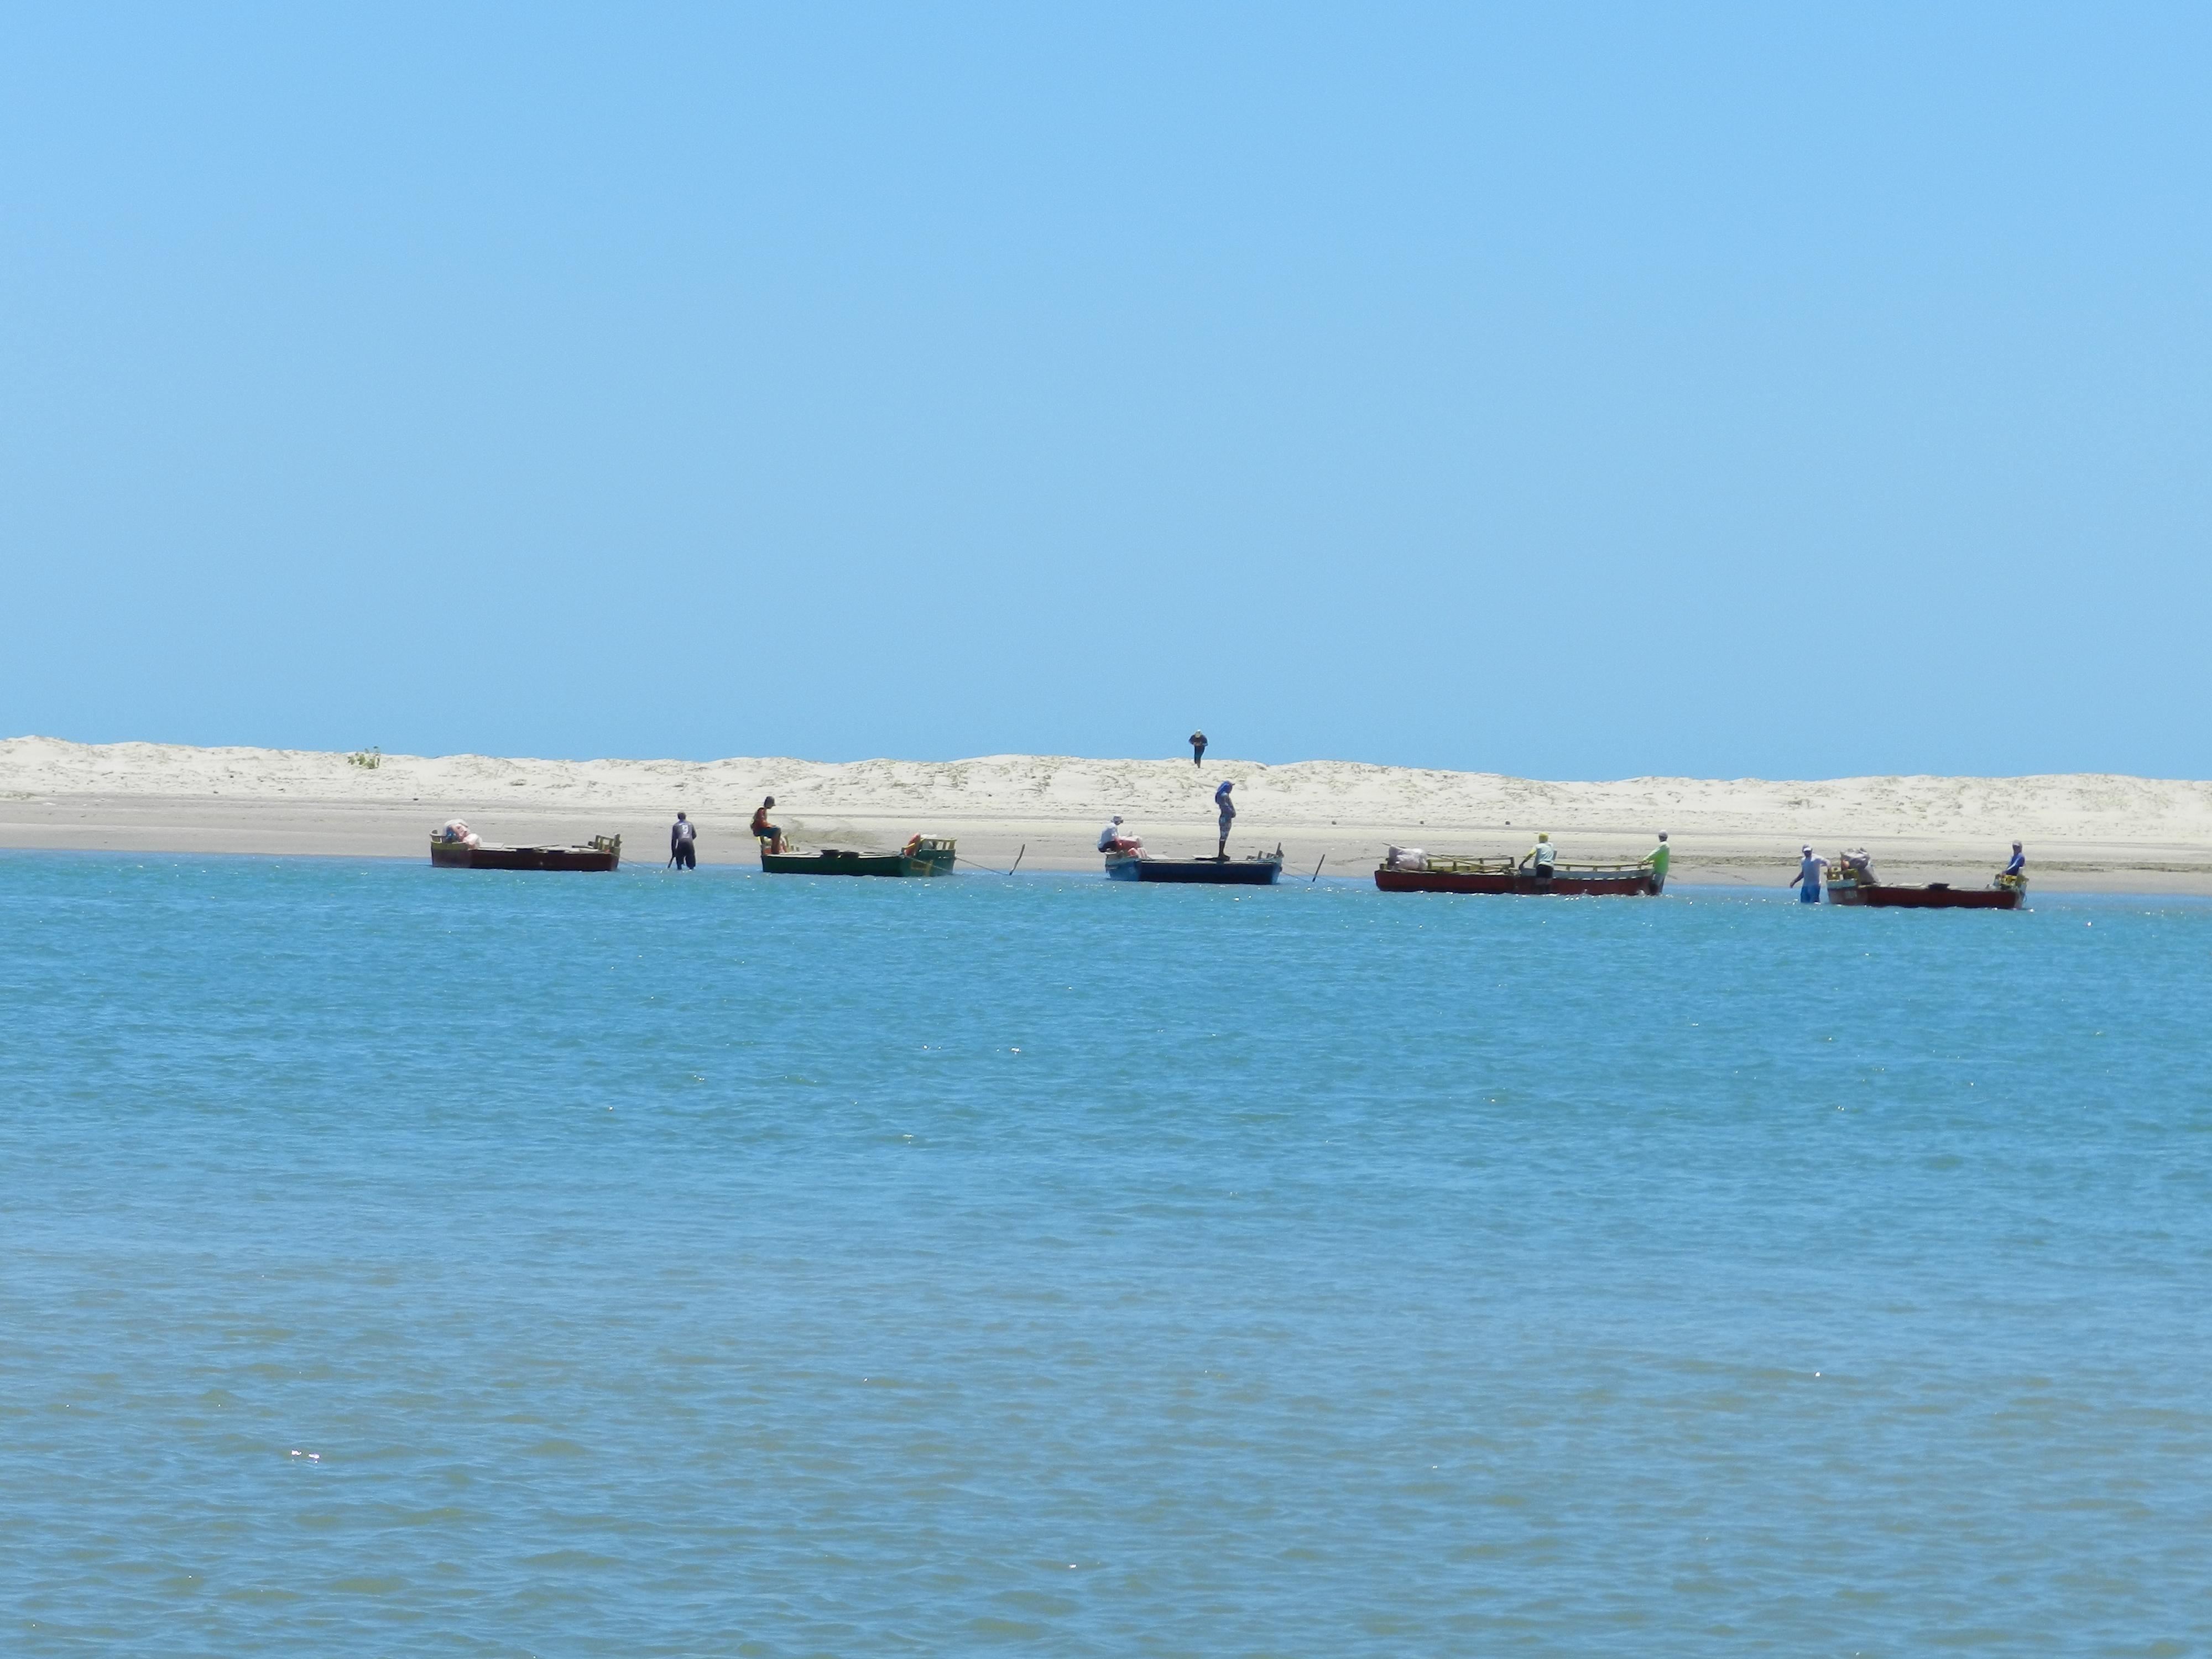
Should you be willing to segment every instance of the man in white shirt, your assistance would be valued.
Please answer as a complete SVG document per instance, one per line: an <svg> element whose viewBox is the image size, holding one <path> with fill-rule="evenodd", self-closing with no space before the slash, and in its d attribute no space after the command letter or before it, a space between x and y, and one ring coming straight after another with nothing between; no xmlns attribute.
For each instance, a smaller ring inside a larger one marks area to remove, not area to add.
<svg viewBox="0 0 2212 1659"><path fill-rule="evenodd" d="M1520 867L1527 868L1532 866L1534 878L1540 883L1549 883L1555 875L1556 849L1551 842L1547 832L1539 832L1534 847L1520 860Z"/></svg>
<svg viewBox="0 0 2212 1659"><path fill-rule="evenodd" d="M1815 855L1811 846L1808 844L1802 848L1801 871L1789 885L1799 888L1799 901L1805 903L1818 903L1820 900L1822 884L1829 861Z"/></svg>
<svg viewBox="0 0 2212 1659"><path fill-rule="evenodd" d="M1102 830L1097 841L1097 850L1103 854L1136 852L1142 843L1135 838L1124 836L1119 829L1125 820L1121 815L1115 815Z"/></svg>

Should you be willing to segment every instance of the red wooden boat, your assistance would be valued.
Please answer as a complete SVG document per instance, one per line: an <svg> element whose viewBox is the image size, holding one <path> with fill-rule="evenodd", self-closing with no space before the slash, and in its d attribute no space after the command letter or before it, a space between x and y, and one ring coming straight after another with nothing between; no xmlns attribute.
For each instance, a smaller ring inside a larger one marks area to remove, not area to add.
<svg viewBox="0 0 2212 1659"><path fill-rule="evenodd" d="M584 845L511 847L487 844L457 821L431 836L430 860L436 867L501 870L605 872L616 870L619 866L621 836L598 836Z"/></svg>
<svg viewBox="0 0 2212 1659"><path fill-rule="evenodd" d="M2013 910L2025 906L2026 878L1998 877L1990 886L1981 888L1954 888L1942 882L1906 886L1861 880L1849 873L1827 884L1826 900L1832 904L1881 908L1955 908Z"/></svg>
<svg viewBox="0 0 2212 1659"><path fill-rule="evenodd" d="M1648 863L1607 864L1557 864L1548 881L1510 858L1486 859L1421 854L1410 859L1394 851L1393 855L1374 871L1375 884L1382 891L1623 896L1658 895L1665 881Z"/></svg>

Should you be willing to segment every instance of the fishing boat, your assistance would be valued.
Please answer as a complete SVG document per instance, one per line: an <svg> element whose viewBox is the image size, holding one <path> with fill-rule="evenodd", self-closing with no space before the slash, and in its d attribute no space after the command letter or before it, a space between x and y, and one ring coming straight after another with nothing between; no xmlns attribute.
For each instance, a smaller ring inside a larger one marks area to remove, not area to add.
<svg viewBox="0 0 2212 1659"><path fill-rule="evenodd" d="M902 878L935 877L951 873L957 859L955 840L916 836L896 853L882 854L825 848L805 853L762 853L762 869L766 873Z"/></svg>
<svg viewBox="0 0 2212 1659"><path fill-rule="evenodd" d="M1109 878L1126 881L1215 884L1273 885L1281 872L1285 857L1279 846L1273 854L1254 854L1239 861L1223 855L1188 859L1160 858L1138 851L1109 853L1105 858L1105 872Z"/></svg>
<svg viewBox="0 0 2212 1659"><path fill-rule="evenodd" d="M487 843L457 821L431 834L430 860L435 867L489 870L605 872L617 869L620 859L621 836L595 836L586 844L560 846L503 846Z"/></svg>
<svg viewBox="0 0 2212 1659"><path fill-rule="evenodd" d="M1656 896L1663 890L1664 878L1648 863L1556 863L1547 880L1510 857L1490 859L1403 851L1394 848L1373 874L1378 890L1388 892L1435 892L1474 894L1540 894L1565 896Z"/></svg>
<svg viewBox="0 0 2212 1659"><path fill-rule="evenodd" d="M1947 908L2012 910L2025 907L2026 878L1999 876L1986 888L1955 888L1946 883L1932 883L1923 885L1888 884L1861 879L1849 870L1827 882L1826 900L1832 904L1880 908Z"/></svg>

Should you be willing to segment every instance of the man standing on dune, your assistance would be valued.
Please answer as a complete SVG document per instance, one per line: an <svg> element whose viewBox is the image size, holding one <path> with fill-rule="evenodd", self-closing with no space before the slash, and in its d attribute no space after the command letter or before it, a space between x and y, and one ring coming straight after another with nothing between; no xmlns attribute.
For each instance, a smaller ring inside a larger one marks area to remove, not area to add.
<svg viewBox="0 0 2212 1659"><path fill-rule="evenodd" d="M1202 762L1203 755L1207 745L1207 740L1202 729L1194 730L1188 740L1193 750L1194 765L1198 767Z"/></svg>

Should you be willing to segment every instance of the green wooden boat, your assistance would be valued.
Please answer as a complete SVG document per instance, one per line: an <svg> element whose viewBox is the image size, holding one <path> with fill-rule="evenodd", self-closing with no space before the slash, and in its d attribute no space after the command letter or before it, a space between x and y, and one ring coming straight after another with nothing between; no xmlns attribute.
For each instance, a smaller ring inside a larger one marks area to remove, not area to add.
<svg viewBox="0 0 2212 1659"><path fill-rule="evenodd" d="M916 836L896 854L877 854L830 848L806 853L762 854L762 869L765 873L892 877L932 877L950 874L954 867L956 842L951 839Z"/></svg>

